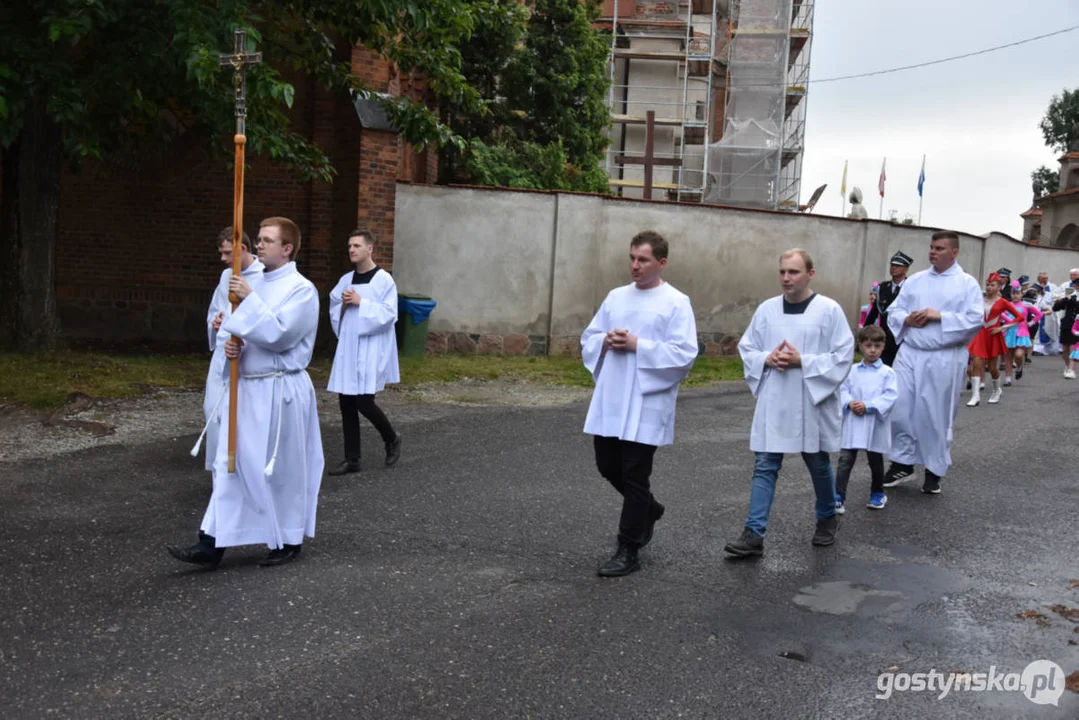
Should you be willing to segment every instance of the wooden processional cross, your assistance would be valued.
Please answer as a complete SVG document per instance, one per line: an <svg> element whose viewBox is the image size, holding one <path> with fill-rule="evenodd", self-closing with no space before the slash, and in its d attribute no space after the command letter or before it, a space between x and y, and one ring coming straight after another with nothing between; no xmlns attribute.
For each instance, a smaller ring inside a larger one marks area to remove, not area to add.
<svg viewBox="0 0 1079 720"><path fill-rule="evenodd" d="M233 71L236 129L234 137L235 152L234 181L232 274L235 278L242 276L242 249L244 173L246 107L246 66L262 63L262 53L246 53L245 48L245 30L236 30L234 37L234 51L229 54L220 54L219 59L221 67L231 67ZM237 393L239 377L239 359L235 358L230 360L228 452L228 472L234 473L236 469L237 425ZM234 312L239 304L239 298L230 292L230 301Z"/></svg>
<svg viewBox="0 0 1079 720"><path fill-rule="evenodd" d="M667 166L678 167L683 162L678 158L657 158L654 153L655 137L655 112L650 110L646 114L646 122L645 151L644 156L629 156L621 154L615 156L615 161L623 166L631 164L644 166L643 194L644 199L651 199L652 195L653 175L653 167L658 166Z"/></svg>

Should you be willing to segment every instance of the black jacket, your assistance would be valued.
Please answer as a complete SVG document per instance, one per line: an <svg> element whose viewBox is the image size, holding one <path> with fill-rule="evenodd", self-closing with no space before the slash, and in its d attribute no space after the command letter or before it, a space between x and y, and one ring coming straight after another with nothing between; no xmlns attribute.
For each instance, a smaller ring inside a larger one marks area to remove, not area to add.
<svg viewBox="0 0 1079 720"><path fill-rule="evenodd" d="M867 326L872 325L879 317L881 321L881 325L890 337L892 332L888 329L887 322L888 307L896 300L901 289L901 286L894 284L891 280L879 283L877 290L877 301L870 309L866 317L864 324Z"/></svg>

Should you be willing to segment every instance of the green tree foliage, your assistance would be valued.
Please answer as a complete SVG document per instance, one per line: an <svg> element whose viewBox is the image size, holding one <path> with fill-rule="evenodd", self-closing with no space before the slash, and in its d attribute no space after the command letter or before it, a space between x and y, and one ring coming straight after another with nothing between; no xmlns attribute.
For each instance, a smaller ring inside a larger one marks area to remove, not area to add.
<svg viewBox="0 0 1079 720"><path fill-rule="evenodd" d="M510 144L503 142L491 146L478 140L471 143L468 158L468 169L474 184L529 189L601 191L607 187L607 176L604 168L595 163L584 170L569 162L566 152L559 143L540 144L527 142Z"/></svg>
<svg viewBox="0 0 1079 720"><path fill-rule="evenodd" d="M1079 140L1075 133L1079 127L1079 89L1073 90L1065 89L1061 95L1053 96L1040 125L1046 145L1058 152L1062 153L1067 151L1071 142Z"/></svg>
<svg viewBox="0 0 1079 720"><path fill-rule="evenodd" d="M478 93L479 101L468 105L443 100L441 107L445 122L460 138L495 142L511 119L510 110L500 94L504 72L520 45L525 31L528 15L528 9L516 0L467 0L467 7L472 17L473 29L469 40L461 45L462 73L468 84ZM439 177L440 182L466 182L483 184L467 169L469 149L467 145L444 144L440 150Z"/></svg>
<svg viewBox="0 0 1079 720"><path fill-rule="evenodd" d="M1043 165L1031 173L1032 187L1035 198L1039 198L1045 195L1057 192L1059 185L1059 171L1051 169Z"/></svg>
<svg viewBox="0 0 1079 720"><path fill-rule="evenodd" d="M0 342L26 347L54 345L58 333L53 299L56 227L60 171L65 162L76 168L88 157L106 162L166 142L183 132L185 137L204 138L216 152L230 154L233 113L232 74L219 68L218 52L231 50L233 29L246 28L251 47L264 52L264 63L248 71L248 152L266 154L311 178L330 179L334 171L325 153L308 139L290 130L288 112L295 90L282 76L282 71L301 71L337 91L369 92L350 72L349 53L356 42L385 55L407 73L423 73L435 95L463 109L474 108L479 96L463 79L459 47L471 31L472 14L462 11L462 0L155 0L20 0L0 4L0 137L4 175L0 272ZM421 104L386 100L386 110L411 143L454 141L452 132Z"/></svg>
<svg viewBox="0 0 1079 720"><path fill-rule="evenodd" d="M534 0L523 51L517 54L507 70L505 92L509 106L526 112L516 128L521 140L543 144L561 141L570 162L580 165L598 161L607 143L605 130L610 118L605 99L608 84L607 46L601 35L591 27L591 22L599 17L599 3L595 0Z"/></svg>
<svg viewBox="0 0 1079 720"><path fill-rule="evenodd" d="M464 152L448 147L442 154L441 177L443 181L535 188L609 192L606 174L600 167L607 140L608 110L605 100L607 88L607 43L591 24L599 15L598 0L532 0L525 11L513 0L472 0L475 29L470 43L462 48L464 76L483 97L480 112L446 108L452 128L472 142Z"/></svg>
<svg viewBox="0 0 1079 720"><path fill-rule="evenodd" d="M477 97L461 76L458 46L471 30L471 15L461 12L457 0L323 0L318 3L240 0L29 0L8 4L0 23L0 145L7 148L18 139L31 100L46 96L48 114L61 128L65 154L71 161L91 157L104 159L128 143L157 142L176 132L178 124L201 131L220 150L219 134L232 126L233 105L230 73L219 68L218 53L230 50L233 29L247 30L249 48L262 50L265 62L248 70L248 151L268 154L311 176L329 180L333 171L325 155L312 142L290 131L287 113L295 92L279 73L287 67L316 76L326 87L364 92L369 89L350 73L347 50L357 43L386 54L406 72L423 72L436 93L466 106ZM452 136L422 104L387 102L387 108L411 142L446 141Z"/></svg>
<svg viewBox="0 0 1079 720"><path fill-rule="evenodd" d="M1061 95L1053 95L1045 114L1039 125L1047 146L1057 152L1067 152L1071 144L1079 140L1079 89L1073 90L1064 89ZM1031 172L1032 188L1035 199L1056 192L1059 187L1059 172L1044 165Z"/></svg>

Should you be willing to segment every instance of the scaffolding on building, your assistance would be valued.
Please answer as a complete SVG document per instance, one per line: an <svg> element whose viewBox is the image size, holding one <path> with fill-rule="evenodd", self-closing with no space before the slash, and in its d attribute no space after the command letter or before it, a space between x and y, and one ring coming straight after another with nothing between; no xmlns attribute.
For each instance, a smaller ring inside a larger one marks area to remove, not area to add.
<svg viewBox="0 0 1079 720"><path fill-rule="evenodd" d="M612 118L612 130L605 163L611 186L622 195L640 197L644 185L642 164L626 158L645 146L646 113L655 112L655 158L676 159L679 164L655 167L652 187L673 200L702 201L709 171L708 144L718 138L713 132L715 113L720 104L722 85L726 75L721 59L725 53L725 32L717 17L717 0L683 0L646 5L630 0L607 2L611 12L599 22L611 30L609 106Z"/></svg>
<svg viewBox="0 0 1079 720"><path fill-rule="evenodd" d="M707 202L773 209L798 210L804 140L808 80L814 6L812 0L733 0L727 18L729 42L727 53L723 133L719 140L710 145L706 157L709 170L704 198Z"/></svg>

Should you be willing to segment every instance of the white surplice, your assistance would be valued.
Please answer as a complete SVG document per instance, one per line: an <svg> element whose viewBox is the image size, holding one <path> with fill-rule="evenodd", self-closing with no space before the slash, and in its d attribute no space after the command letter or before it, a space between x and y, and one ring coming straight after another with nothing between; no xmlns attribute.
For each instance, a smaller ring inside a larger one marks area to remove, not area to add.
<svg viewBox="0 0 1079 720"><path fill-rule="evenodd" d="M1058 298L1063 296L1063 290L1051 283L1047 283L1045 291L1037 300L1036 307L1043 312L1044 317L1039 330L1035 335L1033 352L1042 355L1054 355L1062 352L1062 346L1059 341L1060 331L1060 321L1062 313L1053 311L1053 304ZM1042 329L1049 338L1049 343L1041 343L1041 333Z"/></svg>
<svg viewBox="0 0 1079 720"><path fill-rule="evenodd" d="M206 470L212 471L216 450L219 425L221 417L219 404L228 387L229 376L226 369L228 364L224 354L224 344L230 335L220 330L213 330L213 319L222 311L227 318L232 313L228 287L232 274L231 268L226 268L222 273L212 298L207 315L207 324L209 347L213 354L206 380L203 408L207 427L205 435L206 448L205 463ZM250 284L253 278L259 277L263 271L263 264L256 259L246 269L242 270L242 276Z"/></svg>
<svg viewBox="0 0 1079 720"><path fill-rule="evenodd" d="M834 301L817 293L802 314L784 314L783 295L765 301L758 308L737 346L744 365L745 379L757 401L751 430L750 449L755 452L792 453L837 452L840 448L842 421L840 386L852 367L854 340L842 308ZM767 366L764 361L784 340L797 349L801 357L801 367L792 367L782 371Z"/></svg>
<svg viewBox="0 0 1079 720"><path fill-rule="evenodd" d="M940 477L944 477L951 463L950 448L960 395L966 376L968 353L967 346L982 326L984 318L984 298L980 284L956 263L940 274L932 267L907 278L902 292L889 310L889 326L900 346L893 368L897 372L899 394L892 415L892 448L889 458L894 462L909 465L921 464ZM927 308L939 311L942 320L928 323L923 329L904 325L906 318L913 312Z"/></svg>
<svg viewBox="0 0 1079 720"><path fill-rule="evenodd" d="M319 299L315 286L298 272L294 263L290 263L249 282L253 290L223 324L221 330L244 340L240 361L236 474L227 473L227 422L221 423L213 477L213 493L201 525L201 531L214 537L217 547L264 543L271 548L300 544L305 536L314 537L317 500L324 463L314 387L306 370L312 355L318 323ZM222 417L228 417L228 398L222 404Z"/></svg>
<svg viewBox="0 0 1079 720"><path fill-rule="evenodd" d="M391 275L380 268L367 284L352 285L353 272L343 275L329 294L331 327L338 340L328 385L328 391L348 395L374 394L384 389L385 385L400 382L395 325L398 315L398 299L396 285ZM362 297L360 305L342 304L342 293L350 288Z"/></svg>
<svg viewBox="0 0 1079 720"><path fill-rule="evenodd" d="M841 386L840 394L843 411L843 426L841 444L842 449L862 449L883 454L889 453L891 449L891 412L898 396L897 374L879 358L873 364L867 365L863 362L856 363ZM867 411L861 416L857 415L848 407L853 400L864 403Z"/></svg>
<svg viewBox="0 0 1079 720"><path fill-rule="evenodd" d="M596 382L585 422L584 433L656 446L673 444L676 400L680 384L688 375L699 351L694 314L689 298L666 282L654 288L643 290L631 284L614 289L607 296L581 338L582 360ZM627 330L638 338L636 352L602 349L606 333L616 329Z"/></svg>

